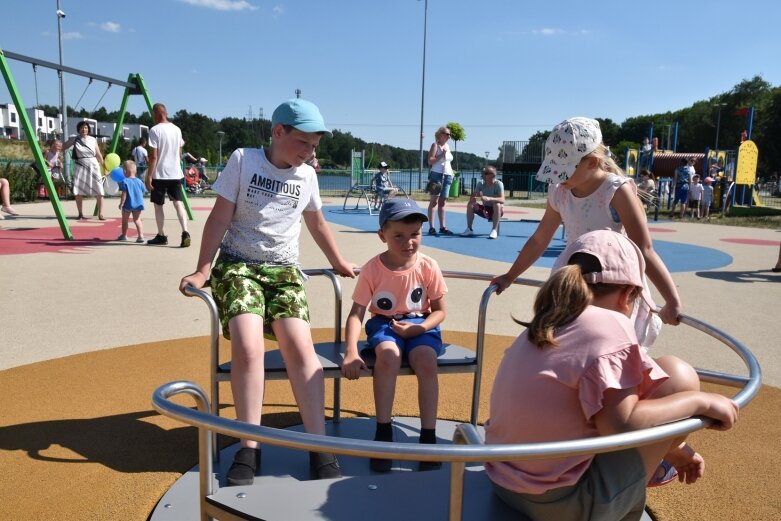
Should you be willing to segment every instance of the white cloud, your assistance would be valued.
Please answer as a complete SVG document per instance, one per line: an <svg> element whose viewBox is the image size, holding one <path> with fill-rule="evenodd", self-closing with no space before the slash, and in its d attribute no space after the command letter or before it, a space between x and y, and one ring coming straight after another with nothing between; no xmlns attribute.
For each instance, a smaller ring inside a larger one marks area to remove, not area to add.
<svg viewBox="0 0 781 521"><path fill-rule="evenodd" d="M283 5L280 4L275 6L272 10L272 14L274 17L278 17L284 14L285 10Z"/></svg>
<svg viewBox="0 0 781 521"><path fill-rule="evenodd" d="M179 0L180 2L196 6L222 11L232 11L257 10L258 7L245 0Z"/></svg>
<svg viewBox="0 0 781 521"><path fill-rule="evenodd" d="M556 28L542 28L540 29L536 29L532 30L532 33L538 35L548 36L552 36L558 34L563 33L563 30Z"/></svg>
<svg viewBox="0 0 781 521"><path fill-rule="evenodd" d="M62 39L65 40L73 40L82 39L83 37L82 33L76 32L63 32L62 35Z"/></svg>
<svg viewBox="0 0 781 521"><path fill-rule="evenodd" d="M101 24L100 25L101 29L107 32L115 33L119 33L121 29L119 24L114 22L109 21Z"/></svg>
<svg viewBox="0 0 781 521"><path fill-rule="evenodd" d="M538 35L547 37L565 34L571 34L583 36L587 36L591 34L590 30L585 29L581 29L572 31L568 31L563 29L557 28L545 27L547 28L534 29L530 32L534 35Z"/></svg>

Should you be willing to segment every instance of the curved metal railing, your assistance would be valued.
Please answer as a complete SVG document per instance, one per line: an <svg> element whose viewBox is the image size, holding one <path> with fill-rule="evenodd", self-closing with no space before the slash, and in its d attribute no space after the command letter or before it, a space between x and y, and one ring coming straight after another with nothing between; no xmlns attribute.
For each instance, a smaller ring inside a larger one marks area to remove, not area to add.
<svg viewBox="0 0 781 521"><path fill-rule="evenodd" d="M451 463L450 520L460 519L463 495L464 465L468 462L480 462L540 459L609 452L647 444L687 434L711 425L713 420L703 417L694 417L659 426L626 433L575 440L523 444L485 445L474 424L466 423L457 426L454 445L407 444L342 438L304 433L249 424L220 417L210 413L209 400L201 387L192 382L176 381L161 386L153 392L152 405L159 413L199 428L200 493L202 498L214 494L212 451L212 432L292 449L326 452L365 458L388 458L409 461L445 461ZM732 399L743 409L761 388L761 369L754 355L737 339L715 327L692 317L681 315L681 323L705 333L728 347L740 357L747 369L748 377L700 369L696 370L703 380L733 387L743 387ZM170 397L183 393L193 396L197 405L197 411L173 402ZM450 272L453 277L475 280L490 280L490 276L474 273ZM478 344L481 355L485 332L485 320L478 323ZM483 310L496 287L490 285L483 293L480 306ZM516 279L515 284L541 286L541 282L528 279ZM480 357L478 368L483 363Z"/></svg>

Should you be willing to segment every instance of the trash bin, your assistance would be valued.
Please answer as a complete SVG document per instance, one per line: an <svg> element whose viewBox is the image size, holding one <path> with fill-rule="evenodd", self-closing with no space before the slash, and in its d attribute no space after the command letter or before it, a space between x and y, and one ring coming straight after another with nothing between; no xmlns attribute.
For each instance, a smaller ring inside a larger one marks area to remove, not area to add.
<svg viewBox="0 0 781 521"><path fill-rule="evenodd" d="M449 197L454 198L458 197L460 192L460 172L455 172L453 180L449 190Z"/></svg>

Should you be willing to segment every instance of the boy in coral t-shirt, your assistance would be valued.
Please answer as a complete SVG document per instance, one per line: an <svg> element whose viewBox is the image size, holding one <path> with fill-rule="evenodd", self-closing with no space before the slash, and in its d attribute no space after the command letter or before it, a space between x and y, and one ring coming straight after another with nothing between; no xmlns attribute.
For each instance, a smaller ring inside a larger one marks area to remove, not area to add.
<svg viewBox="0 0 781 521"><path fill-rule="evenodd" d="M390 199L383 204L380 212L378 236L387 246L387 250L371 259L362 268L353 296L354 302L346 322L346 351L341 373L348 379L358 379L361 371L368 369L362 357L373 351L376 358L373 383L376 413L375 441L393 441L391 422L396 380L403 356L407 358L417 377L421 424L420 443L436 443L437 402L438 398L437 359L443 349L439 324L446 318L444 296L447 290L444 278L436 261L418 251L422 236L422 223L429 220L414 201L406 199ZM367 344L359 354L358 339L366 309L373 315L366 323ZM389 460L371 458L369 467L376 472L389 472L393 463ZM420 470L430 470L441 467L440 462L420 462Z"/></svg>

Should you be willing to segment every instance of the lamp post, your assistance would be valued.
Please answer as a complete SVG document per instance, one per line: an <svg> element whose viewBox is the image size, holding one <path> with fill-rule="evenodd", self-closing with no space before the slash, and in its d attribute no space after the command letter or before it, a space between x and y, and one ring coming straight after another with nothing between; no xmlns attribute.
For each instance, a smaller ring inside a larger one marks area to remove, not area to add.
<svg viewBox="0 0 781 521"><path fill-rule="evenodd" d="M726 106L728 103L718 103L714 106L718 107L717 122L716 128L715 145L715 150L719 150L719 137L720 125L721 111L722 107Z"/></svg>
<svg viewBox="0 0 781 521"><path fill-rule="evenodd" d="M489 151L485 151L485 156L486 160L485 162L485 166L487 166L487 164L490 152Z"/></svg>
<svg viewBox="0 0 781 521"><path fill-rule="evenodd" d="M62 142L66 141L68 137L67 109L65 100L64 79L64 75L62 70L58 70L60 97L60 109L62 121L61 120ZM62 20L67 15L60 9L60 0L56 1L57 8L56 12L58 28L59 56L59 66L63 66L62 26ZM63 161L63 172L65 180L70 180L70 161Z"/></svg>
<svg viewBox="0 0 781 521"><path fill-rule="evenodd" d="M422 183L423 161L424 156L423 153L423 142L424 136L423 132L424 116L425 77L426 65L426 51L427 29L427 6L428 0L424 0L424 20L423 43L422 79L421 96L420 132L420 155L419 178L419 187Z"/></svg>
<svg viewBox="0 0 781 521"><path fill-rule="evenodd" d="M225 134L225 132L223 131L217 131L217 133L219 137L219 154L218 167L222 165L222 141Z"/></svg>

